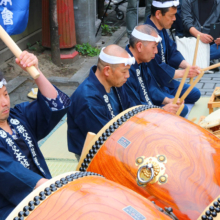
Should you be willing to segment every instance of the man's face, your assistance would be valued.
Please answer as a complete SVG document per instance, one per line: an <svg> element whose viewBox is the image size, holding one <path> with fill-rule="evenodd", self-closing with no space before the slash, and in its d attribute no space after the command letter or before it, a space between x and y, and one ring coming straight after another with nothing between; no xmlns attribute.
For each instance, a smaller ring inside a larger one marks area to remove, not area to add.
<svg viewBox="0 0 220 220"><path fill-rule="evenodd" d="M177 8L173 7L170 7L168 12L166 12L164 16L160 13L162 12L159 12L159 16L158 14L160 26L166 29L170 29L173 23L176 19L175 13L176 15L177 11Z"/></svg>
<svg viewBox="0 0 220 220"><path fill-rule="evenodd" d="M10 100L7 90L5 86L3 86L0 90L0 121L4 121L8 119L10 110Z"/></svg>
<svg viewBox="0 0 220 220"><path fill-rule="evenodd" d="M110 73L107 79L107 80L111 86L117 87L121 87L125 82L126 84L127 79L130 77L129 73L130 65L125 66L125 64L119 64L114 68L110 68Z"/></svg>
<svg viewBox="0 0 220 220"><path fill-rule="evenodd" d="M153 58L154 60L155 56L158 52L157 45L159 44L155 42L143 42L141 47L140 58L141 63L144 62L150 62ZM159 36L155 33L152 33L152 36L157 37Z"/></svg>

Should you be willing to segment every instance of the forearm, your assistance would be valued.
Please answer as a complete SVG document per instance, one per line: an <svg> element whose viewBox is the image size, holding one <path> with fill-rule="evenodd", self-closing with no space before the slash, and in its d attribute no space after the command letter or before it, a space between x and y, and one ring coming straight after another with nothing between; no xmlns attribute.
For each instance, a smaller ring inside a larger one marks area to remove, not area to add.
<svg viewBox="0 0 220 220"><path fill-rule="evenodd" d="M37 183L34 189L38 188L39 186L48 181L48 179L42 178L37 182Z"/></svg>
<svg viewBox="0 0 220 220"><path fill-rule="evenodd" d="M55 99L57 96L57 92L53 85L49 82L49 81L42 73L39 69L38 70L40 74L40 75L36 80L35 78L35 83L36 83L38 87L41 92L42 95L48 98Z"/></svg>
<svg viewBox="0 0 220 220"><path fill-rule="evenodd" d="M184 60L180 63L179 68L184 69L185 69L189 66L191 65L185 60Z"/></svg>
<svg viewBox="0 0 220 220"><path fill-rule="evenodd" d="M195 27L191 27L189 30L189 33L193 36L197 38L197 37L200 33L201 36L201 32L196 29Z"/></svg>
<svg viewBox="0 0 220 220"><path fill-rule="evenodd" d="M184 74L184 70L176 70L174 75L174 79L182 78Z"/></svg>
<svg viewBox="0 0 220 220"><path fill-rule="evenodd" d="M170 103L171 101L171 99L167 97L165 97L162 103L162 105L165 105Z"/></svg>

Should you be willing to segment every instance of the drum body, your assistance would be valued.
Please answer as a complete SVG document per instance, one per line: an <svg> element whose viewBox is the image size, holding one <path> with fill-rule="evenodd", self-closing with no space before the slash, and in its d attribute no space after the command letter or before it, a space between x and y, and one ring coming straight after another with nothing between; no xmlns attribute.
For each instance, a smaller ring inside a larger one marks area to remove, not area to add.
<svg viewBox="0 0 220 220"><path fill-rule="evenodd" d="M135 109L130 110L128 114L120 114L117 118L112 120L105 128L98 133L91 143L89 153L81 159L79 169L98 173L113 181L121 184L133 190L147 198L156 202L160 207L171 206L175 215L182 220L194 220L198 218L208 205L220 195L220 140L206 130L183 118L166 112L161 109L150 109L146 110L143 106ZM153 163L154 177L148 184L142 184L138 181L137 172L141 171L140 176L141 180L148 180L152 173L145 166ZM123 116L128 119L123 121Z"/></svg>
<svg viewBox="0 0 220 220"><path fill-rule="evenodd" d="M27 214L23 213L24 220L38 220L45 219L49 220L56 219L65 220L69 219L90 220L103 220L122 219L120 220L128 219L126 220L138 219L142 220L146 219L157 220L161 219L166 220L170 220L170 218L155 208L155 205L140 195L125 187L104 178L105 177L98 176L92 173L84 173L77 172L77 173L68 175L67 177L63 176L58 182L52 179L49 184L45 183L43 186L44 191L35 190L25 199L20 203L7 219L8 220L16 219L19 212L18 210L23 211L33 206L33 202L39 201L37 205L34 205L33 211L31 211ZM49 187L51 194L46 196ZM41 198L44 194L45 198L41 200ZM56 190L52 190L55 186ZM30 197L33 200L30 202ZM53 184L50 184L52 180Z"/></svg>

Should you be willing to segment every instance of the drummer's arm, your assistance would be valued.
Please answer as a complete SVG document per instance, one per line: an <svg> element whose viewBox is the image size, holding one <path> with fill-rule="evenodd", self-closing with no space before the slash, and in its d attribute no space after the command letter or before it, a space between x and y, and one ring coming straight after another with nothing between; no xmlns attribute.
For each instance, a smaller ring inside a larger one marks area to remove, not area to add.
<svg viewBox="0 0 220 220"><path fill-rule="evenodd" d="M38 60L36 56L32 54L27 52L28 51L23 51L19 58L20 59L16 58L16 62L23 70L27 71L26 68L26 67L35 66L40 74L40 75L36 80L35 78L35 83L36 83L43 96L51 99L55 99L57 96L57 92L55 88L43 74L38 67Z"/></svg>
<svg viewBox="0 0 220 220"><path fill-rule="evenodd" d="M37 182L37 183L34 189L38 188L38 187L48 181L48 179L42 178Z"/></svg>

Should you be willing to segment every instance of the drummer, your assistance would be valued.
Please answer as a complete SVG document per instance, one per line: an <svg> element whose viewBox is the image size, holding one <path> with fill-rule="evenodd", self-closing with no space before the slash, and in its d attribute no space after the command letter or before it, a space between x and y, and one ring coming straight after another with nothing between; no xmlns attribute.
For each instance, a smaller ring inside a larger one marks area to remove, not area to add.
<svg viewBox="0 0 220 220"><path fill-rule="evenodd" d="M179 4L179 0L153 0L151 8L151 15L147 19L145 23L152 26L157 30L159 35L162 39L162 41L158 43L157 48L158 48L158 52L148 65L149 68L152 73L160 86L167 95L167 96L171 98L175 95L180 84L176 79L183 77L186 67L190 66L189 73L187 77L189 78L198 76L200 72L200 68L196 66L192 66L186 61L182 55L177 49L177 45L169 36L166 29L170 29L173 23L176 19L175 15L177 11L177 7ZM201 94L198 88L193 88L185 100L185 103L194 103L200 98ZM185 83L182 91L185 92L190 85Z"/></svg>
<svg viewBox="0 0 220 220"><path fill-rule="evenodd" d="M20 59L16 59L17 64L24 70L28 67L32 65L36 67L40 75L35 81L39 89L37 100L31 103L27 102L16 105L15 107L10 109L10 100L6 85L6 81L3 77L3 73L0 73L0 219L5 219L14 208L31 192L49 179L52 178L44 158L38 146L37 142L46 136L56 125L65 114L71 102L67 95L66 95L52 85L38 68L38 59L34 55L27 52L23 52L20 57Z"/></svg>
<svg viewBox="0 0 220 220"><path fill-rule="evenodd" d="M135 58L136 62L131 66L130 71L130 77L127 81L125 86L126 91L132 99L138 105L144 104L148 105L152 105L152 104L156 105L161 106L167 111L175 114L179 108L179 100L177 104L173 104L173 98L167 97L165 93L161 89L156 81L154 77L149 70L147 62L149 62L154 58L157 51L157 46L161 39L156 30L152 27L148 25L142 25L135 27L130 37L130 45L127 45L126 48L127 52L133 57ZM185 116L189 110L185 107L183 111L181 116Z"/></svg>
<svg viewBox="0 0 220 220"><path fill-rule="evenodd" d="M67 115L68 131L68 147L70 151L76 154L78 159L81 153L86 136L88 132L92 132L96 133L108 122L118 114L130 107L135 106L134 102L130 100L124 89L123 85L129 77L129 68L135 61L133 57L130 57L128 53L122 48L116 45L110 45L101 50L99 57L97 66L93 66L88 77L76 90L71 97L73 103L70 108Z"/></svg>

